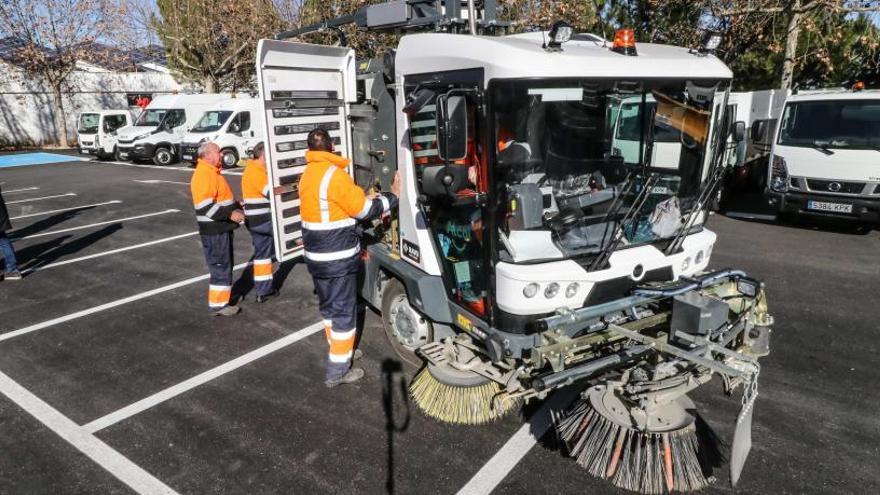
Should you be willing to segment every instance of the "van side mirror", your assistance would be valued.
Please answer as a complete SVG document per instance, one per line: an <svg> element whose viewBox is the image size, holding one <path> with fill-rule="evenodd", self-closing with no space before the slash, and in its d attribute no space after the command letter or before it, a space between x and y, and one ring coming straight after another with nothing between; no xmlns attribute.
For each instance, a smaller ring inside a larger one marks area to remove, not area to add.
<svg viewBox="0 0 880 495"><path fill-rule="evenodd" d="M763 137L765 124L766 120L758 120L753 123L750 132L750 140L753 142L759 142L763 141Z"/></svg>
<svg viewBox="0 0 880 495"><path fill-rule="evenodd" d="M466 159L467 153L468 123L467 100L465 96L447 94L440 96L437 100L438 111L437 116L438 142L438 150L440 158L448 162Z"/></svg>
<svg viewBox="0 0 880 495"><path fill-rule="evenodd" d="M732 131L732 135L733 141L739 143L745 141L746 127L745 122L741 121L737 121L733 123Z"/></svg>

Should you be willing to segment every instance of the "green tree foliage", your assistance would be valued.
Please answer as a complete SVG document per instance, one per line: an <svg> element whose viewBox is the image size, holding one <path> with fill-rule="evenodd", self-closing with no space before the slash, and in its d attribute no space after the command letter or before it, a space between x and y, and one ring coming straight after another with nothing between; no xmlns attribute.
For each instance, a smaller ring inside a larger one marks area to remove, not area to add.
<svg viewBox="0 0 880 495"><path fill-rule="evenodd" d="M208 92L251 88L255 69L254 55L258 39L272 37L281 27L281 21L271 0L157 0L158 15L153 18L153 24L167 51L170 69L181 79L198 83Z"/></svg>

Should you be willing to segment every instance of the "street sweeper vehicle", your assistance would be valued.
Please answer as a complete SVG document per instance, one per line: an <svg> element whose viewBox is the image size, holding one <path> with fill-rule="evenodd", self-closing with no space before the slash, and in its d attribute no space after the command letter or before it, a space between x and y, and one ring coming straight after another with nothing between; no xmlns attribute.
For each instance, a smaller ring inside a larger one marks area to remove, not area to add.
<svg viewBox="0 0 880 495"><path fill-rule="evenodd" d="M366 190L388 189L396 171L402 174L403 188L397 215L365 226L363 298L380 313L389 341L402 359L422 367L411 383L411 398L426 415L448 423L471 425L487 423L564 388L581 392L573 404L555 415L557 433L571 456L592 474L623 488L646 493L697 490L709 484L716 447L697 427L698 415L688 394L716 376L740 408L730 458L731 482L737 483L751 444L751 419L757 394L758 358L769 353L770 318L762 283L737 269L707 270L716 235L704 226L707 205L724 171L724 147L732 124L725 114L732 72L710 52L717 38L692 49L635 42L631 31L619 31L613 42L594 35L576 33L559 21L549 31L507 35L491 0L464 3L408 0L366 7L355 14L260 41L257 52L258 83L264 112L270 180L274 186L289 185L295 189L272 200L277 256L283 260L302 255L297 182L305 167L306 133L318 127L328 130L338 152L353 159L352 176ZM396 49L376 59L358 60L350 48L283 41L312 31L332 32L348 22L367 30L404 32ZM623 102L638 145L629 159L612 149ZM663 146L677 142L674 165L655 166L657 127L663 127Z"/></svg>

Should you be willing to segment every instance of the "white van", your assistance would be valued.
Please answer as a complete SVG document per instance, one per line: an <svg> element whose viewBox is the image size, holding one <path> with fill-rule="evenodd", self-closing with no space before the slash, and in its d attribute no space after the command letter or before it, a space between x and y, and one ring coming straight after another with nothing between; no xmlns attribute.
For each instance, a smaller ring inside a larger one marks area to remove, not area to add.
<svg viewBox="0 0 880 495"><path fill-rule="evenodd" d="M880 222L880 91L825 90L799 93L788 97L772 150L768 172L770 178L767 191L769 202L781 217L803 214L828 216L868 223Z"/></svg>
<svg viewBox="0 0 880 495"><path fill-rule="evenodd" d="M612 143L612 155L623 157L625 163L639 163L642 144L640 140L643 113L640 113L641 97L633 97L622 100L618 108ZM658 168L677 169L679 165L681 146L682 133L658 117L655 123L653 148L651 165ZM656 102L653 96L647 95L646 100L647 112L653 112L656 107Z"/></svg>
<svg viewBox="0 0 880 495"><path fill-rule="evenodd" d="M119 138L117 160L151 160L157 165L169 165L175 162L179 156L178 149L186 131L199 120L205 111L217 105L220 101L229 98L229 94L199 94L189 95L182 94L178 95L164 95L154 98L132 126L119 131Z"/></svg>
<svg viewBox="0 0 880 495"><path fill-rule="evenodd" d="M80 153L94 155L101 159L107 159L115 156L118 138L117 134L120 129L132 125L134 118L128 110L98 110L82 112L78 115L77 126L77 140Z"/></svg>
<svg viewBox="0 0 880 495"><path fill-rule="evenodd" d="M255 145L263 139L263 119L259 118L262 109L258 98L248 97L235 97L223 101L203 114L197 123L184 137L180 148L181 160L194 164L197 160L197 150L200 143L211 140L221 148L223 167L228 168L236 166L241 158L247 157Z"/></svg>

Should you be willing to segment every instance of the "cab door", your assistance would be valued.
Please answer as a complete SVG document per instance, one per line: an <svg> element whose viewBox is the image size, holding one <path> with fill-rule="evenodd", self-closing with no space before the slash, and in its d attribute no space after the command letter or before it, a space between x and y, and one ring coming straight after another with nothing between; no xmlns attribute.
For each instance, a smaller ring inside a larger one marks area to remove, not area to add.
<svg viewBox="0 0 880 495"><path fill-rule="evenodd" d="M335 149L346 157L351 158L351 133L348 125L349 105L356 100L355 57L352 49L272 40L262 40L258 43L256 64L259 93L265 125L266 159L270 187L285 185L297 185L306 165L305 158L307 134L318 127L327 130L334 141ZM271 205L276 253L279 262L301 256L303 252L299 193L295 191L272 197Z"/></svg>

